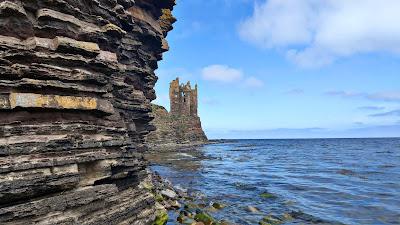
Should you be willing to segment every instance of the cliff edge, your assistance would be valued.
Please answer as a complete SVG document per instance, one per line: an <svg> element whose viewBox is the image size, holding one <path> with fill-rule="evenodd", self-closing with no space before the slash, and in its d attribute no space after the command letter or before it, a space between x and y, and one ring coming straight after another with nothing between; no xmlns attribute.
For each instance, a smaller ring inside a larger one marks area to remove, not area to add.
<svg viewBox="0 0 400 225"><path fill-rule="evenodd" d="M209 142L202 128L200 118L197 116L173 115L168 112L164 107L158 105L152 104L154 120L151 122L156 128L156 130L151 132L147 137L148 144L153 146L162 145L186 144L190 145L203 144Z"/></svg>
<svg viewBox="0 0 400 225"><path fill-rule="evenodd" d="M198 115L198 88L196 84L193 90L189 82L182 84L179 83L179 78L177 78L170 83L169 95L170 99L170 113L163 107L158 105L152 104L152 113L154 120L150 123L155 126L156 130L150 133L147 137L148 143L152 145L177 144L190 144L188 145L208 143L208 140L202 128L200 118Z"/></svg>
<svg viewBox="0 0 400 225"><path fill-rule="evenodd" d="M142 184L148 178L147 165L141 153L146 150L145 135L156 128L148 123L152 120L150 103L155 97L154 85L157 79L154 72L168 46L165 38L175 20L170 13L175 3L171 0L8 0L0 2L0 224L151 224L155 218L155 198Z"/></svg>

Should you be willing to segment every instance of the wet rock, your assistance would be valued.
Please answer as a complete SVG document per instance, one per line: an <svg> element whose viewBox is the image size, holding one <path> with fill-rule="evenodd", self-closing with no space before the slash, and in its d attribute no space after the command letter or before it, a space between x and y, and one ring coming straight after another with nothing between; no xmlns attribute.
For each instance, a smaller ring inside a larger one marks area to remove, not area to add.
<svg viewBox="0 0 400 225"><path fill-rule="evenodd" d="M213 213L213 212L217 212L219 210L213 207L214 206L210 206L206 208L205 207L205 211Z"/></svg>
<svg viewBox="0 0 400 225"><path fill-rule="evenodd" d="M164 197L160 194L156 194L155 199L157 202L161 202L164 201Z"/></svg>
<svg viewBox="0 0 400 225"><path fill-rule="evenodd" d="M156 216L156 220L153 223L153 225L165 225L167 223L168 219L168 215L166 211L158 211Z"/></svg>
<svg viewBox="0 0 400 225"><path fill-rule="evenodd" d="M143 182L142 185L144 189L145 187L145 189L150 191L154 189L154 187L152 183L148 182Z"/></svg>
<svg viewBox="0 0 400 225"><path fill-rule="evenodd" d="M232 225L232 223L229 223L231 222L224 220L222 220L218 222L220 223L218 224L223 225Z"/></svg>
<svg viewBox="0 0 400 225"><path fill-rule="evenodd" d="M261 197L266 199L277 198L276 196L268 192L264 192L260 194L260 198Z"/></svg>
<svg viewBox="0 0 400 225"><path fill-rule="evenodd" d="M204 223L206 225L210 225L215 223L215 219L213 217L206 213L202 212L197 214L196 214L194 218L196 221Z"/></svg>
<svg viewBox="0 0 400 225"><path fill-rule="evenodd" d="M284 213L282 216L284 221L294 220L293 219L292 215L288 214L290 213Z"/></svg>
<svg viewBox="0 0 400 225"><path fill-rule="evenodd" d="M257 207L251 206L247 206L247 211L251 212L252 213L259 213L260 212L259 209L255 208Z"/></svg>
<svg viewBox="0 0 400 225"><path fill-rule="evenodd" d="M208 225L202 222L196 222L191 224L192 225Z"/></svg>
<svg viewBox="0 0 400 225"><path fill-rule="evenodd" d="M168 190L163 190L161 191L161 195L162 195L170 199L174 199L178 196L177 195L173 190L167 189Z"/></svg>
<svg viewBox="0 0 400 225"><path fill-rule="evenodd" d="M315 224L327 222L321 219L305 213L301 211L294 211L290 213L290 216L295 219L300 219L311 223L315 223Z"/></svg>
<svg viewBox="0 0 400 225"><path fill-rule="evenodd" d="M170 205L172 205L170 206L176 209L178 209L182 207L180 203L176 200L172 201L171 201Z"/></svg>
<svg viewBox="0 0 400 225"><path fill-rule="evenodd" d="M189 202L185 204L184 209L188 211L193 213L194 212L195 212L200 209L199 205L196 204L191 202Z"/></svg>
<svg viewBox="0 0 400 225"><path fill-rule="evenodd" d="M225 208L226 206L227 205L218 202L214 202L212 205L214 208L219 210Z"/></svg>
<svg viewBox="0 0 400 225"><path fill-rule="evenodd" d="M262 220L262 222L264 222L266 224L275 225L279 225L283 223L283 221L282 221L278 218L272 215L267 215L269 216L265 216Z"/></svg>
<svg viewBox="0 0 400 225"><path fill-rule="evenodd" d="M338 171L336 172L342 175L346 175L351 176L357 175L356 174L354 171L346 169L341 169Z"/></svg>

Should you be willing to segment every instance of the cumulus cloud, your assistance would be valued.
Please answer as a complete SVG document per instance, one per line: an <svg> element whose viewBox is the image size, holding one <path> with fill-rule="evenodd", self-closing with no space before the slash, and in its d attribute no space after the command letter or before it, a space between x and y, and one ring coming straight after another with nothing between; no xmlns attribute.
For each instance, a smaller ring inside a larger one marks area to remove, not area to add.
<svg viewBox="0 0 400 225"><path fill-rule="evenodd" d="M244 83L245 87L255 88L259 88L264 86L264 83L260 80L254 77L249 77L244 80Z"/></svg>
<svg viewBox="0 0 400 225"><path fill-rule="evenodd" d="M202 69L202 75L203 79L207 80L223 82L227 82L227 83L236 81L240 80L243 76L243 72L242 71L238 69L232 68L226 65L211 65Z"/></svg>
<svg viewBox="0 0 400 225"><path fill-rule="evenodd" d="M211 65L206 67L202 69L202 75L203 79L211 81L215 81L223 83L236 83L240 82L242 83L244 87L255 88L259 88L264 86L264 82L259 79L253 76L245 76L242 70L230 67L226 65L221 65L215 64L217 65Z"/></svg>
<svg viewBox="0 0 400 225"><path fill-rule="evenodd" d="M267 0L262 3L256 3L253 14L239 25L239 34L243 39L263 48L279 48L285 50L287 58L300 65L308 67L328 65L340 57L347 57L355 54L379 52L400 53L400 47L400 1L395 0L273 0Z"/></svg>
<svg viewBox="0 0 400 225"><path fill-rule="evenodd" d="M327 95L336 96L337 96L345 98L357 97L361 97L370 100L380 101L395 102L400 102L400 91L389 91L385 92L369 93L362 92L344 91L329 91L324 93Z"/></svg>

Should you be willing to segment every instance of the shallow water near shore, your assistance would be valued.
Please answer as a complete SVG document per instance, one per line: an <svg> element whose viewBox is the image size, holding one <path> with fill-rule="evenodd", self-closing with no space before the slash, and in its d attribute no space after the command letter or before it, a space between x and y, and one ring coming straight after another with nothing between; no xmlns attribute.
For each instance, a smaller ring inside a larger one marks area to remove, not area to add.
<svg viewBox="0 0 400 225"><path fill-rule="evenodd" d="M280 215L287 212L300 212L298 217L285 224L400 224L400 138L387 138L385 139L331 139L287 140L235 140L181 149L164 150L148 153L147 158L152 162L152 169L171 181L174 185L178 185L192 192L203 193L207 202L222 202L228 206L223 209L212 213L215 218L227 220L237 224L256 224L266 215L271 214ZM256 207L261 212L253 213L248 211L248 206ZM273 197L263 198L261 193L270 193ZM172 220L168 224L175 224Z"/></svg>

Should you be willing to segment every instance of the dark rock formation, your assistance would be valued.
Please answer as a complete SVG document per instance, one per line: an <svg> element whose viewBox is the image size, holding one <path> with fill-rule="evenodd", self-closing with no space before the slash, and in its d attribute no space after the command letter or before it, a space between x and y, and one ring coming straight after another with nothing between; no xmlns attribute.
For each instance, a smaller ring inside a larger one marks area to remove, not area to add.
<svg viewBox="0 0 400 225"><path fill-rule="evenodd" d="M170 114L164 107L153 104L153 115L155 118L152 122L156 128L156 130L150 133L147 137L148 142L154 145L167 144L197 144L206 143L208 140L202 128L200 118L197 113L198 111L197 84L194 89L192 89L189 82L185 85L179 85L179 79L177 79L172 81L170 85L170 103L171 107Z"/></svg>
<svg viewBox="0 0 400 225"><path fill-rule="evenodd" d="M2 0L0 4L0 224L147 224L153 222L155 213L154 198L141 184L147 177L147 165L141 154L146 149L143 137L155 128L148 122L152 120L150 101L155 98L154 85L157 79L154 72L163 52L169 50L165 38L175 19L170 14L175 0Z"/></svg>

